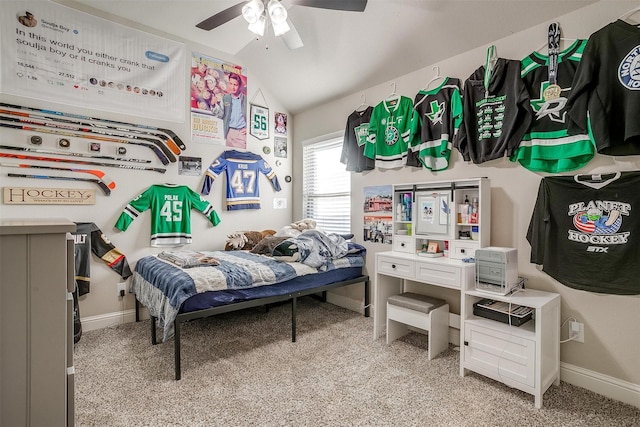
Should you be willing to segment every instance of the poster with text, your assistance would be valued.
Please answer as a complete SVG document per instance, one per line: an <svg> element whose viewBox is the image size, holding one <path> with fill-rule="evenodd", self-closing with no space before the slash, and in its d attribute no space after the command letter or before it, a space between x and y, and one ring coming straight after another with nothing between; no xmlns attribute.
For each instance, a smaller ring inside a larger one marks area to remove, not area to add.
<svg viewBox="0 0 640 427"><path fill-rule="evenodd" d="M49 1L24 0L20 1L3 2L0 11L0 46L2 50L2 59L0 67L0 92L20 96L93 109L184 123L185 118L184 71L187 52L184 44L152 35Z"/></svg>
<svg viewBox="0 0 640 427"><path fill-rule="evenodd" d="M246 149L247 119L247 79L242 67L213 58L194 53L191 58L190 85L190 104L192 119L192 142L207 142L225 145L229 147Z"/></svg>

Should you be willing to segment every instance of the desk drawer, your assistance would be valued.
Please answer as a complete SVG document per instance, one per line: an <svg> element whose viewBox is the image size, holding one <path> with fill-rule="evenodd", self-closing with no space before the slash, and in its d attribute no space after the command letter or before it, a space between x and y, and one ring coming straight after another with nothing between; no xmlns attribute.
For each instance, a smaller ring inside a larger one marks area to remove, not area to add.
<svg viewBox="0 0 640 427"><path fill-rule="evenodd" d="M412 261L393 258L389 258L379 257L377 263L377 271L378 273L391 275L397 277L410 278L414 278L415 267L415 263Z"/></svg>
<svg viewBox="0 0 640 427"><path fill-rule="evenodd" d="M459 289L461 281L461 269L458 267L433 263L417 262L416 265L416 279L423 282L446 287Z"/></svg>
<svg viewBox="0 0 640 427"><path fill-rule="evenodd" d="M453 241L450 246L449 256L453 259L462 259L470 257L475 257L475 252L479 247L479 242L473 241Z"/></svg>
<svg viewBox="0 0 640 427"><path fill-rule="evenodd" d="M413 253L415 250L415 246L413 242L413 238L410 236L393 235L393 240L392 247L393 251L407 253Z"/></svg>

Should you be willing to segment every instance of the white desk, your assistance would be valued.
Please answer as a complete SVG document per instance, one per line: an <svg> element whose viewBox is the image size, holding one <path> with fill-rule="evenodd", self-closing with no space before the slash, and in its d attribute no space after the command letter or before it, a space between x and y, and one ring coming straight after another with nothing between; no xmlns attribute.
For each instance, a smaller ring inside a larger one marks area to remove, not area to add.
<svg viewBox="0 0 640 427"><path fill-rule="evenodd" d="M389 296L398 294L404 291L405 280L459 290L463 290L472 287L475 279L474 263L465 263L459 260L444 257L432 258L419 256L415 254L392 251L380 252L376 254L376 272L374 306L374 339L381 337L386 331L386 302Z"/></svg>
<svg viewBox="0 0 640 427"><path fill-rule="evenodd" d="M529 289L506 296L501 296L475 291L475 264L442 257L436 258L421 257L415 254L389 251L376 253L376 263L374 326L374 340L379 338L385 333L387 312L386 303L389 296L403 292L406 280L460 290L460 375L464 376L469 369L535 396L535 408L541 408L542 396L551 384L559 385L560 379L560 294ZM495 299L534 308L536 318L518 327L473 315L473 303L483 298ZM455 326L450 320L450 326Z"/></svg>

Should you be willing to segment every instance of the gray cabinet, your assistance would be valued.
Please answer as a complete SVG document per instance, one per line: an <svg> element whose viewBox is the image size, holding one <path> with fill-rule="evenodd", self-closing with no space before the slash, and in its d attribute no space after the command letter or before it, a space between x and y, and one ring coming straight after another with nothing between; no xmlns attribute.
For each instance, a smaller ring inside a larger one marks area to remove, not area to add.
<svg viewBox="0 0 640 427"><path fill-rule="evenodd" d="M2 219L0 226L0 426L72 426L74 422L73 365L73 302L70 297L74 287L74 262L73 240L70 233L76 230L75 224L67 220L17 220Z"/></svg>

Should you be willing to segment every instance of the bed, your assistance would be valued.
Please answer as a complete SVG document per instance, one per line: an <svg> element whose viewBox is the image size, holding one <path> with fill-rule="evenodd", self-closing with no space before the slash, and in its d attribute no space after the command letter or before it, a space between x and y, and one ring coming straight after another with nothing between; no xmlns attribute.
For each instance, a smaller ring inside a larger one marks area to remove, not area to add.
<svg viewBox="0 0 640 427"><path fill-rule="evenodd" d="M166 343L173 335L174 341L175 379L181 380L181 368L180 327L183 322L247 308L291 301L292 321L291 326L292 342L296 341L297 298L314 294L326 301L326 292L332 289L364 282L364 315L369 318L369 277L363 274L365 248L357 243L347 242L348 250L345 255L335 259L330 257L320 267L312 267L298 260L294 262L283 261L267 255L255 254L245 250L233 251L201 251L196 253L208 261L214 261L201 266L188 266L184 268L161 254L142 257L136 264L132 278L130 290L136 297L136 321L140 320L140 306L147 306L151 319L151 339L153 346L158 342L156 331L158 323L163 329L162 341Z"/></svg>

